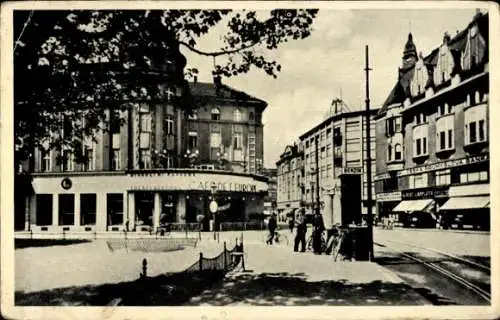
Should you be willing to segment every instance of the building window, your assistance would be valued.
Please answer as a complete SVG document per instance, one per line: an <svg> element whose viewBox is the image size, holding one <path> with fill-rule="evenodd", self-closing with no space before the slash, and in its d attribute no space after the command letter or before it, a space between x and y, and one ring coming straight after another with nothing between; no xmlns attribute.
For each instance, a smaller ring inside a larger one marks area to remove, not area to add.
<svg viewBox="0 0 500 320"><path fill-rule="evenodd" d="M252 121L255 119L254 114L254 112L249 112L249 120Z"/></svg>
<svg viewBox="0 0 500 320"><path fill-rule="evenodd" d="M220 120L220 110L217 108L213 108L211 111L211 120L215 120L216 121Z"/></svg>
<svg viewBox="0 0 500 320"><path fill-rule="evenodd" d="M394 160L398 161L401 160L402 160L402 148L401 144L396 144L394 150Z"/></svg>
<svg viewBox="0 0 500 320"><path fill-rule="evenodd" d="M152 132L152 118L151 114L147 113L144 113L140 115L140 128L141 132L148 132L148 133Z"/></svg>
<svg viewBox="0 0 500 320"><path fill-rule="evenodd" d="M392 145L389 144L388 147L388 160L389 162L392 161Z"/></svg>
<svg viewBox="0 0 500 320"><path fill-rule="evenodd" d="M151 151L150 149L141 149L140 152L140 169L151 169L152 166Z"/></svg>
<svg viewBox="0 0 500 320"><path fill-rule="evenodd" d="M72 151L68 150L63 150L62 161L62 171L73 171L74 169L74 155Z"/></svg>
<svg viewBox="0 0 500 320"><path fill-rule="evenodd" d="M85 162L82 165L82 170L85 171L91 171L95 170L95 160L93 144L88 144L84 146L83 154Z"/></svg>
<svg viewBox="0 0 500 320"><path fill-rule="evenodd" d="M41 159L42 157L41 166L41 171L44 172L48 172L52 170L51 165L51 151L49 150L42 149L41 152Z"/></svg>
<svg viewBox="0 0 500 320"><path fill-rule="evenodd" d="M112 157L113 156L111 165L111 169L114 171L122 169L121 168L121 153L119 148L114 148Z"/></svg>
<svg viewBox="0 0 500 320"><path fill-rule="evenodd" d="M484 170L486 171L482 171L470 172L460 173L460 183L468 183L479 182L488 181L488 171Z"/></svg>
<svg viewBox="0 0 500 320"><path fill-rule="evenodd" d="M420 113L415 115L415 124L417 125L425 123L427 123L427 115L423 113Z"/></svg>
<svg viewBox="0 0 500 320"><path fill-rule="evenodd" d="M188 145L190 150L193 150L198 148L198 137L197 132L190 131L188 134L189 138Z"/></svg>
<svg viewBox="0 0 500 320"><path fill-rule="evenodd" d="M449 185L451 184L451 170L449 169L445 170L437 171L435 173L436 186Z"/></svg>
<svg viewBox="0 0 500 320"><path fill-rule="evenodd" d="M342 141L341 128L334 128L334 145L336 146L340 146L342 145Z"/></svg>
<svg viewBox="0 0 500 320"><path fill-rule="evenodd" d="M436 150L439 151L450 150L454 149L454 117L452 115L440 118L436 122L437 139L436 140Z"/></svg>
<svg viewBox="0 0 500 320"><path fill-rule="evenodd" d="M96 194L80 194L80 213L81 211L80 220L80 224L83 225L95 225L96 223Z"/></svg>
<svg viewBox="0 0 500 320"><path fill-rule="evenodd" d="M168 135L173 135L174 133L174 123L173 116L171 115L167 115L165 121L165 133Z"/></svg>
<svg viewBox="0 0 500 320"><path fill-rule="evenodd" d="M123 225L123 193L118 193L116 194L107 194L107 225Z"/></svg>
<svg viewBox="0 0 500 320"><path fill-rule="evenodd" d="M423 156L427 155L428 153L427 142L428 144L428 127L426 126L417 126L417 127L413 129L413 153L414 157Z"/></svg>
<svg viewBox="0 0 500 320"><path fill-rule="evenodd" d="M242 113L239 109L235 109L233 112L233 118L235 122L239 122L242 121Z"/></svg>
<svg viewBox="0 0 500 320"><path fill-rule="evenodd" d="M484 39L478 31L478 26L473 26L469 31L468 37L466 46L462 55L462 60L461 62L463 70L470 70L474 66L478 65L482 61L484 56L486 52L486 43Z"/></svg>
<svg viewBox="0 0 500 320"><path fill-rule="evenodd" d="M453 106L448 104L448 103L443 104L445 105L440 105L438 108L438 116L442 116L453 113Z"/></svg>
<svg viewBox="0 0 500 320"><path fill-rule="evenodd" d="M409 188L411 189L428 187L428 173L424 173L422 174L409 176Z"/></svg>
<svg viewBox="0 0 500 320"><path fill-rule="evenodd" d="M243 137L241 133L234 133L234 143L233 148L236 149L242 149L243 143Z"/></svg>
<svg viewBox="0 0 500 320"><path fill-rule="evenodd" d="M486 114L486 105L479 105L470 108L466 110L464 114L465 130L465 143L466 145L475 143L479 142L483 142L487 141Z"/></svg>
<svg viewBox="0 0 500 320"><path fill-rule="evenodd" d="M75 206L74 208L75 203L74 194L59 194L59 225L74 225L74 216Z"/></svg>
<svg viewBox="0 0 500 320"><path fill-rule="evenodd" d="M221 134L218 132L212 132L210 138L210 144L211 148L219 148L221 144Z"/></svg>

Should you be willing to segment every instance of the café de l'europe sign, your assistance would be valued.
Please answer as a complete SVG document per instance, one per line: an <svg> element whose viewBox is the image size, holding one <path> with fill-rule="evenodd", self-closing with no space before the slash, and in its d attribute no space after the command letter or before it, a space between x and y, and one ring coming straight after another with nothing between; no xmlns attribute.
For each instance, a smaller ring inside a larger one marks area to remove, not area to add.
<svg viewBox="0 0 500 320"><path fill-rule="evenodd" d="M132 175L131 188L134 190L195 190L215 192L235 192L254 193L263 192L268 190L268 186L266 182L260 181L251 176L227 173L187 172L170 172L166 173L143 173Z"/></svg>

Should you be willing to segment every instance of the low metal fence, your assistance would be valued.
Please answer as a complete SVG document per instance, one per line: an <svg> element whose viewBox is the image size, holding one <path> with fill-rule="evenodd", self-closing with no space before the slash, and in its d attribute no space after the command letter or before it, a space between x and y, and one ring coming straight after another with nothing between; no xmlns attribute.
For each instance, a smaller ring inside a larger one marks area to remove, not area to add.
<svg viewBox="0 0 500 320"><path fill-rule="evenodd" d="M196 247L198 239L194 238L179 238L157 239L148 239L140 238L138 239L110 239L106 241L108 247L110 251L114 251L124 249L133 251L148 252L164 252L178 250L182 249L186 247Z"/></svg>

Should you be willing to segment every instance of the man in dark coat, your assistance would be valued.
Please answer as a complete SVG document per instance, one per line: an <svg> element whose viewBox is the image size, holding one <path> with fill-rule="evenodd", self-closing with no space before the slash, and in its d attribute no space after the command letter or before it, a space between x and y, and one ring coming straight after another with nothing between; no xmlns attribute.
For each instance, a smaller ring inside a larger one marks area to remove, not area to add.
<svg viewBox="0 0 500 320"><path fill-rule="evenodd" d="M268 223L269 237L267 243L268 244L272 244L275 235L275 231L277 228L277 222L274 212L270 217Z"/></svg>
<svg viewBox="0 0 500 320"><path fill-rule="evenodd" d="M322 250L322 234L325 229L323 219L320 213L316 212L313 219L313 249L315 254L321 254Z"/></svg>
<svg viewBox="0 0 500 320"><path fill-rule="evenodd" d="M301 245L301 252L305 252L306 242L305 238L307 231L307 227L306 225L304 209L303 208L298 210L297 215L295 221L296 230L296 234L294 244L294 251L298 253L299 245L300 243Z"/></svg>

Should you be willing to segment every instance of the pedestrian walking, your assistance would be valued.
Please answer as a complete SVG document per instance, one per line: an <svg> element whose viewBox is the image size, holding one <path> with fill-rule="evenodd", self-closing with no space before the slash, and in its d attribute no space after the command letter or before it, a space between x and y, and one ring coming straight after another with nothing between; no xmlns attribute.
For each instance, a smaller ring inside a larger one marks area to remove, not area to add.
<svg viewBox="0 0 500 320"><path fill-rule="evenodd" d="M273 240L275 235L275 232L277 228L277 222L276 217L274 213L273 212L269 218L268 224L269 236L269 237L267 241L267 244L273 244Z"/></svg>
<svg viewBox="0 0 500 320"><path fill-rule="evenodd" d="M306 238L307 228L305 220L305 215L304 210L302 207L300 210L299 208L297 215L295 219L296 234L294 244L294 252L298 252L299 248L299 245L301 245L301 252L305 252L306 246Z"/></svg>
<svg viewBox="0 0 500 320"><path fill-rule="evenodd" d="M313 249L315 254L321 254L322 250L322 234L325 229L323 219L320 213L316 212L313 219Z"/></svg>

